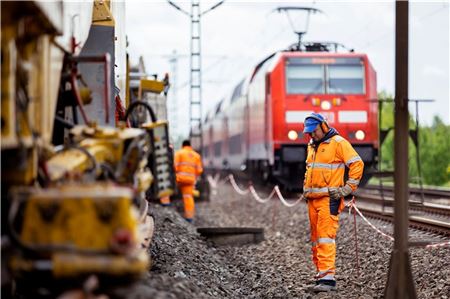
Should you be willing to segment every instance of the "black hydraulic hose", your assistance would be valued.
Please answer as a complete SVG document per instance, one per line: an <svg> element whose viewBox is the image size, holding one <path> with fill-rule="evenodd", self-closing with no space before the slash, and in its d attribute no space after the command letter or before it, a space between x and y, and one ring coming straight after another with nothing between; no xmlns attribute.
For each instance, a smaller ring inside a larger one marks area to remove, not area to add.
<svg viewBox="0 0 450 299"><path fill-rule="evenodd" d="M127 120L132 111L138 106L143 106L146 108L150 115L152 122L156 122L157 120L157 119L156 115L151 107L148 103L141 101L138 100L138 101L133 102L128 108L125 114L125 120Z"/></svg>

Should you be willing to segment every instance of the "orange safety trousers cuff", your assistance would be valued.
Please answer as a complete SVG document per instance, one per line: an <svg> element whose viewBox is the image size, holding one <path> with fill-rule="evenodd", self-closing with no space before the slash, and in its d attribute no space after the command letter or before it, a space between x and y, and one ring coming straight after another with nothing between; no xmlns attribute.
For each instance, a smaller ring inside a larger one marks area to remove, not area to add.
<svg viewBox="0 0 450 299"><path fill-rule="evenodd" d="M166 205L170 204L171 200L170 202L170 197L168 196L164 196L160 198L160 203L164 205Z"/></svg>
<svg viewBox="0 0 450 299"><path fill-rule="evenodd" d="M195 185L187 184L181 184L183 185L179 185L183 198L184 210L184 217L188 219L193 219L195 214L195 205L193 196L194 186Z"/></svg>
<svg viewBox="0 0 450 299"><path fill-rule="evenodd" d="M339 224L338 223L338 213L343 209L344 205L343 201L336 202L334 201L330 201L330 197L323 197L319 199L308 200L308 208L310 223L312 247L312 258L318 272L318 278L333 279L335 271L335 260L336 248L335 239Z"/></svg>

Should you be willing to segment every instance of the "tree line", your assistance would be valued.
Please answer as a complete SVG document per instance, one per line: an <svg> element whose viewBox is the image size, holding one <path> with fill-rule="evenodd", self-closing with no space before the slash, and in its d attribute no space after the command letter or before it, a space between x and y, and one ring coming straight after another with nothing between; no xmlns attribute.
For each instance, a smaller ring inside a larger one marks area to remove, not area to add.
<svg viewBox="0 0 450 299"><path fill-rule="evenodd" d="M446 125L442 119L438 116L434 116L431 126L419 125L419 133L418 138L420 165L422 172L422 180L425 185L445 186L450 186L450 125ZM381 157L380 170L394 170L394 130L391 129L381 147ZM378 96L380 100L389 100L382 103L381 116L381 121L380 128L385 130L394 127L394 106L393 97L385 92L381 92ZM419 183L419 178L418 165L416 157L416 147L409 136L402 136L402 138L408 138L409 142L409 150L408 154L409 160L409 169L410 183ZM410 130L414 130L416 126L415 120L410 113L410 121L409 126Z"/></svg>

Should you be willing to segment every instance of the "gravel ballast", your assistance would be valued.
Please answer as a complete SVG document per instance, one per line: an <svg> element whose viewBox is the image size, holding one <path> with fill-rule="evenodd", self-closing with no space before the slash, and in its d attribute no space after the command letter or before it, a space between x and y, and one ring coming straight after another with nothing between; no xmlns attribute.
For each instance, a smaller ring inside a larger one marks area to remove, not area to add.
<svg viewBox="0 0 450 299"><path fill-rule="evenodd" d="M131 289L126 290L125 298L382 298L387 278L392 242L378 234L357 216L359 271L357 269L353 216L346 213L341 214L337 240L336 276L338 292L312 294L307 291L307 287L313 284L315 271L311 258L309 235L309 225L306 206L303 202L292 208L285 207L279 200L272 200L264 205L256 201L249 195L238 195L229 184L222 184L210 202L196 203L196 217L193 224L187 223L173 207L152 206L155 219L155 233L149 253L153 262L152 268L146 276ZM410 249L411 265L418 298L448 298L450 291L449 247L426 249L417 247ZM265 229L265 241L258 244L235 247L231 246L216 247L196 232L196 227L237 227L260 227ZM372 220L370 221L386 233L392 234L392 226L387 222ZM415 240L437 238L417 231L411 231L411 238Z"/></svg>

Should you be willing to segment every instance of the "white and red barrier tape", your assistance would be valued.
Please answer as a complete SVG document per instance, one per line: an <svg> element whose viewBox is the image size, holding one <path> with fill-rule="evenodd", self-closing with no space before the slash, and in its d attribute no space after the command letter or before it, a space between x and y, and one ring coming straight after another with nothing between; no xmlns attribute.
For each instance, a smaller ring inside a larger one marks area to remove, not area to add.
<svg viewBox="0 0 450 299"><path fill-rule="evenodd" d="M214 178L209 175L207 177L208 182L210 185L212 189L216 189L218 186L218 180Z"/></svg>
<svg viewBox="0 0 450 299"><path fill-rule="evenodd" d="M450 246L450 241L445 241L447 242L432 244L426 245L425 248L429 249L438 248L436 247L441 247Z"/></svg>
<svg viewBox="0 0 450 299"><path fill-rule="evenodd" d="M288 207L293 207L298 204L298 203L302 201L303 197L304 196L302 196L297 199L292 203L290 203L285 199L284 198L281 193L278 186L275 186L274 189L276 192L278 197L282 203L284 205Z"/></svg>
<svg viewBox="0 0 450 299"><path fill-rule="evenodd" d="M241 189L235 180L234 176L231 173L226 179L220 182L216 174L214 178L210 176L207 177L208 181L213 189L216 189L220 183L225 182L229 180L232 186L237 193L241 195L247 195L249 192L255 200L261 203L265 203L269 202L269 200L273 198L275 193L282 203L284 205L288 207L293 207L302 201L302 197L295 199L294 202L290 202L284 198L280 191L278 186L275 186L267 198L263 198L258 194L253 185L249 185L246 189Z"/></svg>
<svg viewBox="0 0 450 299"><path fill-rule="evenodd" d="M357 207L353 199L347 205L349 208L349 213L350 215L352 209L354 209L365 222L377 232L390 240L394 241L394 237L391 236L383 232L376 227L369 221L367 219L361 212ZM450 241L449 241L434 244L430 244L423 246L427 249L431 249L441 247L450 246Z"/></svg>
<svg viewBox="0 0 450 299"><path fill-rule="evenodd" d="M232 186L238 194L243 195L245 195L249 193L249 189L244 190L240 189L240 188L237 184L235 180L233 175L229 175L229 180Z"/></svg>
<svg viewBox="0 0 450 299"><path fill-rule="evenodd" d="M347 203L347 207L349 207L349 214L351 214L351 210L354 209L367 224L380 234L385 237L393 241L394 239L393 237L383 232L376 227L370 222L367 219L360 211L357 207L353 199L351 201Z"/></svg>
<svg viewBox="0 0 450 299"><path fill-rule="evenodd" d="M224 183L230 179L229 176L222 180L220 178L220 174L215 174L213 178L210 174L209 176L208 174L207 179L211 187L211 188L216 189L220 184Z"/></svg>
<svg viewBox="0 0 450 299"><path fill-rule="evenodd" d="M262 203L266 203L270 201L276 193L278 198L282 203L284 205L288 207L293 207L302 201L303 197L301 197L292 202L288 202L283 196L278 186L275 186L269 196L265 198L261 198L258 194L252 184L246 189L241 189L236 182L233 175L231 173L227 178L220 182L218 175L213 178L210 176L208 176L208 180L212 188L217 188L220 183L225 183L228 179L232 186L237 193L241 195L246 195L250 193L256 201ZM362 213L358 208L354 200L352 200L346 204L349 209L349 214L353 208L359 215L370 227L383 236L392 241L395 239L391 236L383 232L370 222ZM424 247L428 249L450 246L450 240L445 242L440 243L425 245Z"/></svg>
<svg viewBox="0 0 450 299"><path fill-rule="evenodd" d="M261 198L257 193L253 186L254 185L250 185L248 189L253 196L255 200L261 203L265 203L269 201L274 196L275 192L273 189L269 196L265 198Z"/></svg>

